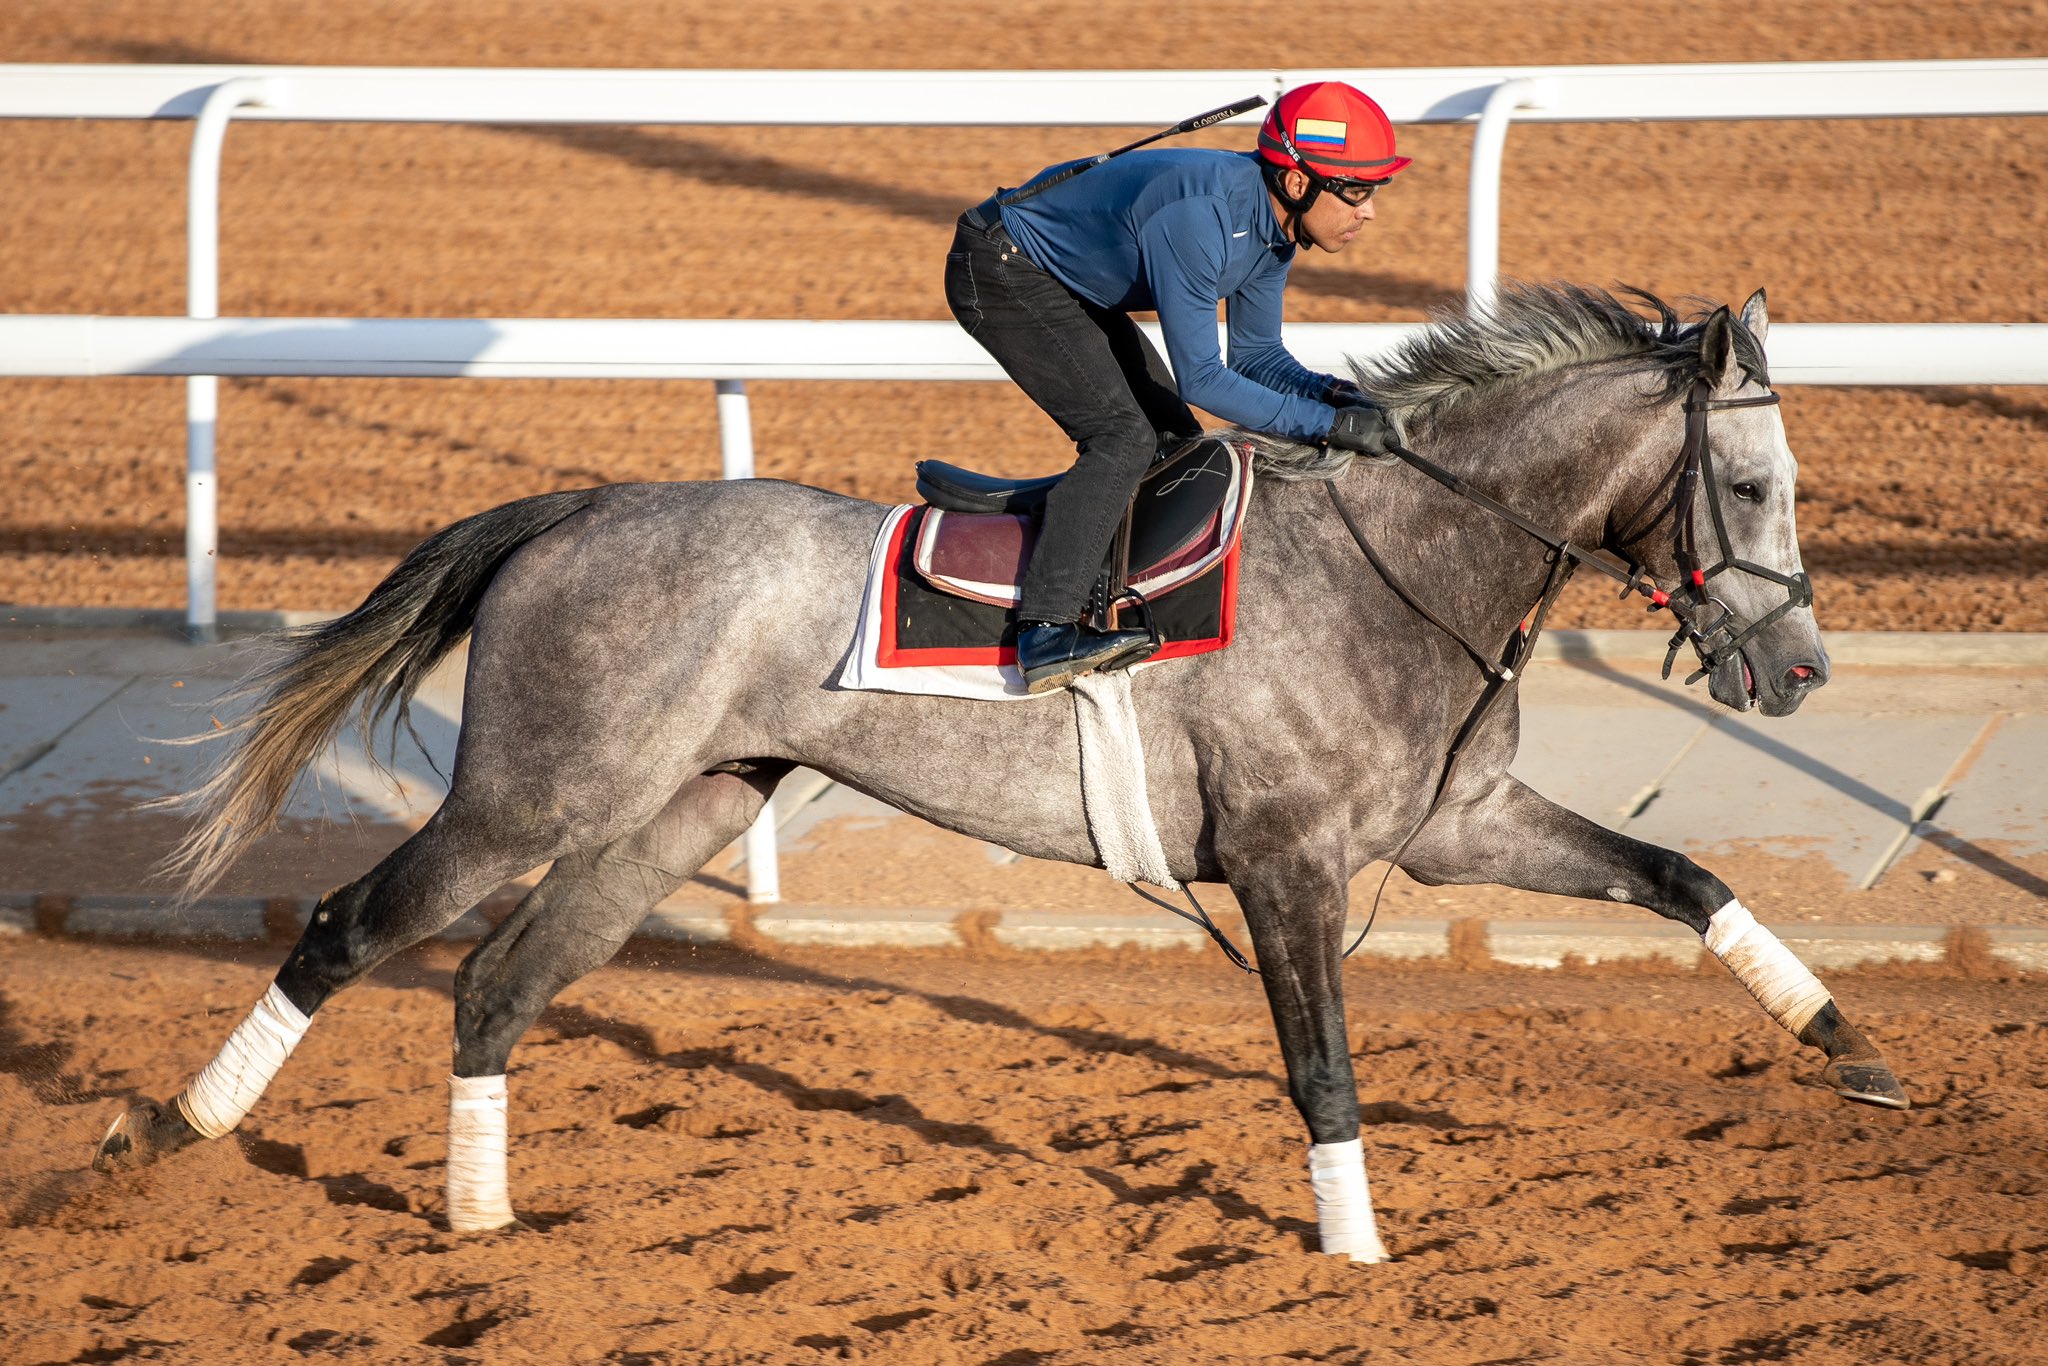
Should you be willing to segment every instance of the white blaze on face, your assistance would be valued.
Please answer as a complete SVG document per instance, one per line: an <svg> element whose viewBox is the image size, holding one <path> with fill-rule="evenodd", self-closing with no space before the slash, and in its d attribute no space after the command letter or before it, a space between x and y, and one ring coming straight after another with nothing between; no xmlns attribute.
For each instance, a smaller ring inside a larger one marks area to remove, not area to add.
<svg viewBox="0 0 2048 1366"><path fill-rule="evenodd" d="M1715 475L1713 492L1728 528L1727 553L1791 578L1803 571L1796 530L1795 501L1797 461L1789 445L1780 409L1773 406L1750 409L1716 410L1708 416L1708 434ZM1785 588L1768 580L1732 569L1713 576L1706 590L1745 622L1767 614L1782 603ZM1694 531L1703 569L1720 561L1724 554L1707 501L1709 491L1701 489L1694 512ZM1764 492L1761 503L1737 498L1736 485L1753 482Z"/></svg>
<svg viewBox="0 0 2048 1366"><path fill-rule="evenodd" d="M1763 410L1770 424L1771 440L1771 510L1783 514L1772 518L1768 545L1759 548L1766 550L1767 556L1757 561L1788 575L1795 575L1803 570L1796 531L1795 492L1798 463L1789 445L1780 406Z"/></svg>

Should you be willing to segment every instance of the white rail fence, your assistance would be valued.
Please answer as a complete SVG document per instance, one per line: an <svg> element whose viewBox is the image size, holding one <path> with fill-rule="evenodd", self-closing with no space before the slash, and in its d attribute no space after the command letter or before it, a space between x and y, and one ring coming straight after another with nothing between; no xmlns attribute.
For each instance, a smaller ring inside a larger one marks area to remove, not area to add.
<svg viewBox="0 0 2048 1366"><path fill-rule="evenodd" d="M716 381L725 475L753 473L746 379L998 379L1002 372L949 323L426 319L218 319L218 214L220 150L230 119L524 124L1125 127L1169 124L1196 111L1315 79L1343 79L1370 91L1397 124L1475 124L1469 195L1467 302L1484 309L1497 276L1501 168L1509 123L2041 115L2048 112L2048 59L1984 61L1159 72L681 71L66 65L0 66L0 118L189 119L196 123L188 173L188 309L186 318L0 317L0 375L187 375L188 631L201 640L214 635L217 531L216 375L287 375L709 378ZM1800 325L1772 329L1773 374L1787 382L1833 384L2048 383L2048 325ZM1392 325L1293 325L1288 344L1317 369L1385 348L1410 329ZM771 807L748 839L755 898L775 897Z"/></svg>
<svg viewBox="0 0 2048 1366"><path fill-rule="evenodd" d="M559 319L190 318L17 315L0 318L0 376L228 376L778 380L997 381L1006 373L954 323L903 321ZM1871 385L2048 384L2048 324L1773 324L1769 347L1773 381L1782 384ZM1287 345L1311 369L1340 370L1347 358L1377 355L1422 329L1422 324L1291 324L1286 329ZM1158 341L1157 324L1139 324Z"/></svg>
<svg viewBox="0 0 2048 1366"><path fill-rule="evenodd" d="M1468 300L1479 309L1492 297L1498 262L1500 169L1509 120L1548 122L2025 115L2048 114L2048 59L1994 61L1158 72L683 71L81 65L0 65L0 118L193 119L195 130L188 175L188 320L217 318L220 148L230 120L476 123L897 126L1127 126L1171 123L1195 110L1321 78L1342 78L1369 90L1398 124L1473 122L1477 126L1469 192ZM841 323L802 339L790 323L541 320L338 320L339 330L281 320L241 320L227 332L194 332L167 341L162 320L0 318L0 374L186 374L188 628L203 639L215 629L217 374L688 375L716 379L727 472L751 473L746 378L1000 378L995 367L945 325ZM1840 330L1816 343L1806 383L2044 382L2043 342L2029 328L1951 326L1904 337ZM1328 368L1342 353L1369 353L1399 334L1396 328L1295 327L1288 337L1303 359ZM64 323L82 324L94 350L88 369L49 368L79 344ZM248 343L281 348L270 362L255 354L230 368L225 353ZM1861 348L1861 365L1818 350L1828 342ZM770 350L747 367L734 363L740 349ZM128 353L136 370L105 358Z"/></svg>

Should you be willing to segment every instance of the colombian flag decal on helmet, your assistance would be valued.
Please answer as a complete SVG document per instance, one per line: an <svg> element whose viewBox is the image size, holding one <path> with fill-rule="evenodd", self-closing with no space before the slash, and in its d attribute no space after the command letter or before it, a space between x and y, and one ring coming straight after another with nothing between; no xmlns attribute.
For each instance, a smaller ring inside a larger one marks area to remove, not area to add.
<svg viewBox="0 0 2048 1366"><path fill-rule="evenodd" d="M1294 138L1298 146L1312 146L1321 148L1342 149L1347 142L1347 124L1336 121L1304 118L1297 121L1294 130Z"/></svg>
<svg viewBox="0 0 2048 1366"><path fill-rule="evenodd" d="M1257 140L1261 157L1282 167L1297 165L1323 178L1344 180L1385 180L1411 164L1411 158L1396 155L1393 126L1379 105L1357 89L1341 82L1329 81L1299 86L1283 94L1266 118Z"/></svg>

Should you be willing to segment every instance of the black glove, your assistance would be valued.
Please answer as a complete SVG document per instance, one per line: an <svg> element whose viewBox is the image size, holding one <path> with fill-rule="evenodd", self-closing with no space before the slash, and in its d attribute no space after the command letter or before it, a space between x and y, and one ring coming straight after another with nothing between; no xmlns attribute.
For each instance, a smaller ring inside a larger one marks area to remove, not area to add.
<svg viewBox="0 0 2048 1366"><path fill-rule="evenodd" d="M1328 446L1383 460L1392 459L1392 451L1400 441L1400 434L1385 409L1369 402L1363 405L1340 408L1325 440Z"/></svg>
<svg viewBox="0 0 2048 1366"><path fill-rule="evenodd" d="M1340 409L1356 406L1377 405L1375 401L1354 383L1348 380L1334 379L1322 395L1322 399L1327 405Z"/></svg>

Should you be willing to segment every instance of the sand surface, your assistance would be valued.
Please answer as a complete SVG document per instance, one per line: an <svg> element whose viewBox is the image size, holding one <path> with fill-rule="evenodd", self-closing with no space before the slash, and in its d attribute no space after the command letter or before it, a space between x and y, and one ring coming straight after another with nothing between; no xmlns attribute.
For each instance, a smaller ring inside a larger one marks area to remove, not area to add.
<svg viewBox="0 0 2048 1366"><path fill-rule="evenodd" d="M362 124L237 126L225 144L221 311L253 315L946 318L939 277L953 217L995 183L1150 130L494 128ZM1329 33L1327 61L1386 65L2004 57L2048 51L2048 19L2037 4L1924 7L1827 0L1784 15L1733 2L1351 5L1335 26L1275 23L1269 5L898 4L535 3L519 0L305 6L281 1L15 0L0 39L0 61L562 66L1254 68L1316 61L1304 32ZM1503 266L1508 273L1737 301L1762 284L1780 321L2043 321L2048 311L2038 245L2048 233L2048 119L1530 126L1509 139ZM692 382L241 380L222 385L222 607L345 608L423 534L459 516L532 492L604 481L713 477L719 468L711 385ZM1789 393L1784 415L1803 464L1801 522L1825 628L2048 630L2048 599L2025 589L2043 568L2047 409L2034 389L1804 390ZM181 381L1 381L0 464L13 478L0 508L0 602L169 606L183 602ZM0 312L181 313L186 123L11 123L0 147ZM908 499L914 459L933 454L1015 474L1054 472L1072 458L1052 424L1008 386L790 383L753 385L759 470L879 500ZM1399 134L1417 159L1359 247L1298 266L1289 316L1312 321L1415 319L1462 289L1469 129L1420 127ZM1642 615L1592 584L1575 587L1556 624L1638 626Z"/></svg>
<svg viewBox="0 0 2048 1366"><path fill-rule="evenodd" d="M533 1233L457 1240L441 1224L450 975L459 950L437 945L336 999L242 1132L149 1171L106 1180L84 1170L93 1143L127 1098L182 1086L265 987L278 950L161 949L0 938L0 1360L17 1361L1169 1362L2035 1362L2048 1242L2048 999L2041 984L1866 974L1837 983L1845 1008L1885 1047L1919 1104L1904 1116L1851 1108L1812 1084L1816 1066L1722 975L1352 969L1352 1028L1376 1201L1394 1264L1358 1269L1315 1256L1302 1146L1257 985L1203 955L1065 959L641 950L570 989L513 1056L513 1191ZM278 315L944 318L940 265L954 215L999 180L1151 130L766 130L458 128L369 125L236 127L226 143L221 311ZM0 34L0 61L606 66L1199 68L1304 65L1312 29L1332 62L1421 65L2011 56L2048 51L2040 5L1641 3L1352 5L1333 23L1237 2L1185 6L464 1L307 6L276 0L14 0ZM1503 266L1511 273L1735 300L1764 284L1778 321L2048 321L2046 123L2039 119L1520 128L1510 138ZM708 383L247 380L222 385L222 607L347 607L425 532L464 514L546 488L716 474L718 437ZM2042 631L2048 408L2031 388L1791 391L1784 414L1803 463L1801 525L1827 628ZM182 601L182 384L140 380L0 381L0 602L173 606ZM186 124L25 122L0 140L0 313L181 312ZM1054 428L1006 385L753 385L760 470L874 499L908 498L913 459L936 454L1006 473L1051 472L1067 458ZM1300 267L1288 306L1300 321L1418 319L1461 287L1468 129L1402 130L1417 160L1362 249ZM1554 622L1634 627L1641 616L1584 586ZM791 870L804 892L844 883L845 830ZM1016 905L1015 877L944 847L981 896ZM1809 888L1794 878L1759 889L1777 915L1802 915ZM1976 890L1943 885L1965 921Z"/></svg>
<svg viewBox="0 0 2048 1366"><path fill-rule="evenodd" d="M1391 1265L1358 1268L1316 1255L1301 1137L1256 983L1207 960L720 952L628 958L567 991L513 1056L511 1129L514 1202L536 1231L463 1240L441 1225L451 948L435 948L336 998L242 1131L142 1172L104 1179L83 1170L94 1141L127 1096L181 1086L265 986L271 956L0 940L0 1355L10 1362L470 1361L1083 1363L1186 1362L2037 1362L2048 1242L2048 988L2032 983L1857 975L1835 982L1838 998L1884 1048L1918 1102L1904 1115L1849 1106L1814 1084L1815 1062L1722 975L1353 969L1348 979L1369 1169Z"/></svg>

